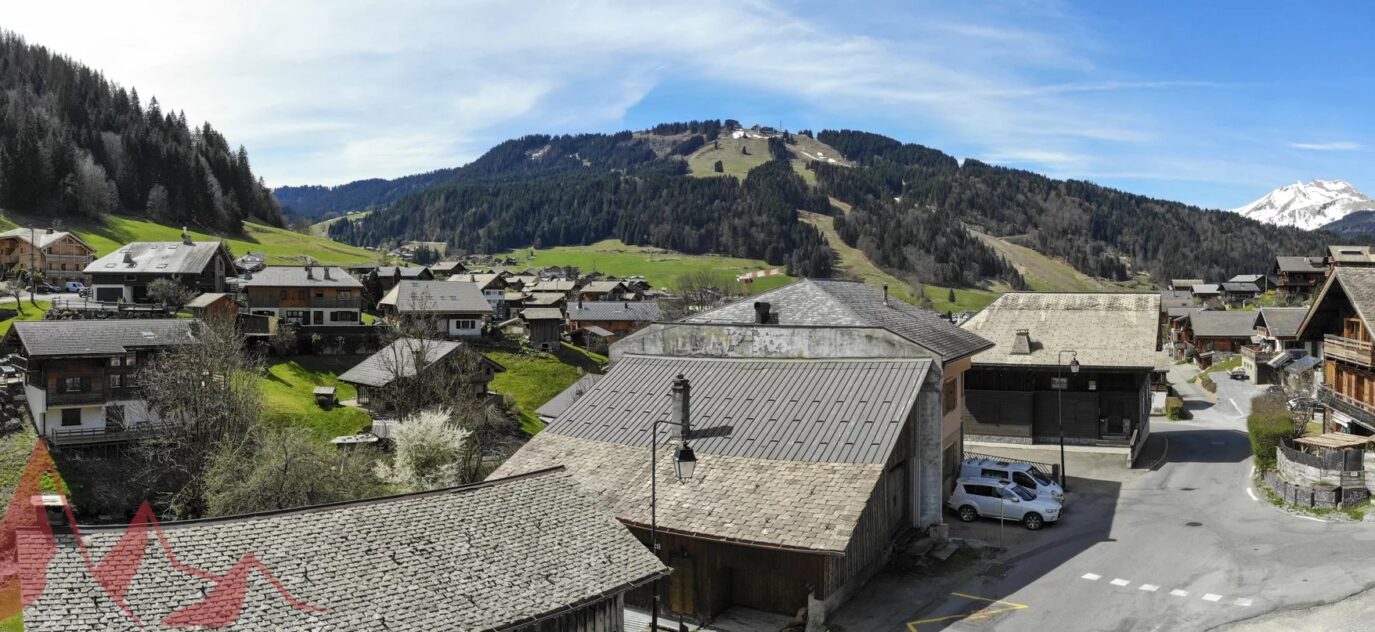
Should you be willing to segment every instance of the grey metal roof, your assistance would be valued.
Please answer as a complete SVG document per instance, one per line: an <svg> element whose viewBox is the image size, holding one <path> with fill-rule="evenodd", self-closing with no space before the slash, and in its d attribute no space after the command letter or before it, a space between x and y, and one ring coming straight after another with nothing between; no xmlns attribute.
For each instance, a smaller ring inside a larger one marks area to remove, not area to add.
<svg viewBox="0 0 1375 632"><path fill-rule="evenodd" d="M1061 355L1059 351L1074 350L1080 363L1087 367L1140 369L1155 367L1159 331L1160 295L1155 293L1043 293L1018 292L1004 294L964 323L963 327L997 343L995 348L977 354L973 360L974 365L1056 366L1069 362L1069 354ZM1022 354L1012 353L1017 333L1025 329L1030 337L1030 353Z"/></svg>
<svg viewBox="0 0 1375 632"><path fill-rule="evenodd" d="M428 273L432 274L429 269L425 267L407 266L379 266L376 270L379 277L393 277L397 275L398 271L401 279L418 279Z"/></svg>
<svg viewBox="0 0 1375 632"><path fill-rule="evenodd" d="M522 299L524 304L530 306L544 306L555 305L566 302L567 298L565 294L552 292L535 292L528 295L523 295Z"/></svg>
<svg viewBox="0 0 1375 632"><path fill-rule="evenodd" d="M423 352L425 359L423 369L443 359L464 346L463 343L454 341L404 338L395 341L362 361L339 376L339 380L347 383L375 387L385 386L398 377L410 377L416 375L416 361ZM500 365L482 355L484 360L501 369Z"/></svg>
<svg viewBox="0 0 1375 632"><path fill-rule="evenodd" d="M610 371L542 432L647 447L652 421L670 417L669 388L675 376L682 374L692 383L693 446L700 452L752 458L823 462L884 463L911 411L931 361L912 359L859 360L810 360L715 358L685 358L631 355L623 357ZM660 424L660 436L667 437L671 426Z"/></svg>
<svg viewBox="0 0 1375 632"><path fill-rule="evenodd" d="M1221 286L1218 284L1197 284L1192 286L1192 292L1195 294L1221 294Z"/></svg>
<svg viewBox="0 0 1375 632"><path fill-rule="evenodd" d="M240 287L298 287L363 288L363 284L338 266L268 266L257 272L253 272L251 278L240 277Z"/></svg>
<svg viewBox="0 0 1375 632"><path fill-rule="evenodd" d="M130 609L147 625L143 628L126 617L91 573L71 535L59 535L55 557L36 556L47 569L42 595L24 610L24 627L31 632L127 632L182 629L163 624L166 615L204 601L213 583L171 564L168 548L183 565L232 578L231 569L250 554L262 563L248 572L248 592L230 628L241 631L312 630L474 631L510 629L582 604L599 602L667 574L667 569L568 472L558 469L445 490L251 516L162 525L168 549L151 529L125 596ZM84 528L81 535L94 560L103 560L126 533L121 529ZM294 609L265 577L270 573L293 598L318 610ZM42 551L43 536L34 530L20 537L19 548Z"/></svg>
<svg viewBox="0 0 1375 632"><path fill-rule="evenodd" d="M4 232L0 232L0 239L9 238L15 238L31 244L36 241L37 248L43 249L65 238L70 237L88 248L93 249L76 235L66 231L59 231L44 229L15 228Z"/></svg>
<svg viewBox="0 0 1375 632"><path fill-rule="evenodd" d="M577 399L588 392L604 376L600 374L593 374L589 373L580 378L568 388L564 390L536 410L538 417L550 419L557 417L567 410Z"/></svg>
<svg viewBox="0 0 1375 632"><path fill-rule="evenodd" d="M562 310L555 308L528 308L521 311L520 316L527 321L532 320L557 320L562 321L564 317Z"/></svg>
<svg viewBox="0 0 1375 632"><path fill-rule="evenodd" d="M1227 280L1230 283L1245 283L1254 284L1258 283L1265 278L1265 275L1257 274L1238 274Z"/></svg>
<svg viewBox="0 0 1375 632"><path fill-rule="evenodd" d="M1263 321L1271 337L1282 338L1291 338L1297 336L1299 326L1308 312L1308 308L1299 307L1295 308L1287 308L1267 307L1259 309L1258 323Z"/></svg>
<svg viewBox="0 0 1375 632"><path fill-rule="evenodd" d="M117 319L93 320L17 321L11 327L20 341L26 356L33 357L121 355L131 350L163 347L195 343L194 330L201 323L196 319Z"/></svg>
<svg viewBox="0 0 1375 632"><path fill-rule="evenodd" d="M1246 311L1222 311L1207 310L1194 313L1189 316L1191 329L1196 337L1218 337L1241 338L1255 335L1256 312Z"/></svg>
<svg viewBox="0 0 1375 632"><path fill-rule="evenodd" d="M1282 272L1308 272L1313 273L1326 271L1321 257L1280 256L1276 258L1278 270Z"/></svg>
<svg viewBox="0 0 1375 632"><path fill-rule="evenodd" d="M1237 282L1226 282L1221 284L1223 291L1235 293L1260 293L1259 287L1253 283Z"/></svg>
<svg viewBox="0 0 1375 632"><path fill-rule="evenodd" d="M579 301L567 304L568 317L570 321L613 321L652 322L662 320L663 314L658 301Z"/></svg>
<svg viewBox="0 0 1375 632"><path fill-rule="evenodd" d="M402 280L378 303L392 306L402 313L444 313L491 314L492 306L475 283L426 280L422 281Z"/></svg>
<svg viewBox="0 0 1375 632"><path fill-rule="evenodd" d="M689 322L734 323L753 323L755 318L754 302L768 302L779 323L785 325L853 325L881 327L919 344L941 356L944 361L954 360L991 347L992 342L953 324L933 312L922 309L895 298L884 301L882 290L857 281L803 279L791 284L685 319Z"/></svg>
<svg viewBox="0 0 1375 632"><path fill-rule="evenodd" d="M177 242L131 242L118 250L94 261L85 268L85 273L153 273L176 274L200 274L224 246L218 241L185 243Z"/></svg>

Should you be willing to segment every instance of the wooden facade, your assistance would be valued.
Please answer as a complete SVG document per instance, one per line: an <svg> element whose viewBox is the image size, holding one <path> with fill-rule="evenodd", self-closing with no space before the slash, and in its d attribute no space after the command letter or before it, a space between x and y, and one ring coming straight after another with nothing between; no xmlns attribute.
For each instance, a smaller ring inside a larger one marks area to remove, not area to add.
<svg viewBox="0 0 1375 632"><path fill-rule="evenodd" d="M626 632L624 624L624 608L625 602L624 593L618 593L596 601L526 625L510 628L510 632Z"/></svg>
<svg viewBox="0 0 1375 632"><path fill-rule="evenodd" d="M312 326L330 326L357 325L361 324L362 288L312 287L261 287L251 286L244 288L244 296L251 313L269 316L276 316L299 325Z"/></svg>
<svg viewBox="0 0 1375 632"><path fill-rule="evenodd" d="M1023 438L1038 442L1058 441L1062 419L1065 437L1080 443L1125 443L1148 423L1150 400L1150 372L1145 370L1098 370L1086 368L1077 374L1055 367L976 367L966 374L966 405L969 411L964 423L965 434ZM1063 390L1056 388L1061 379L1065 386Z"/></svg>
<svg viewBox="0 0 1375 632"><path fill-rule="evenodd" d="M13 269L17 268L41 270L48 283L59 284L69 281L83 281L87 279L84 269L95 259L95 250L74 235L66 233L42 247L33 247L30 238L41 242L54 234L51 229L35 230L32 238L21 229L0 237L0 267Z"/></svg>
<svg viewBox="0 0 1375 632"><path fill-rule="evenodd" d="M133 352L117 356L89 357L36 358L29 361L26 386L26 394L34 423L40 434L56 445L100 443L126 440L140 426L156 421L146 408L139 382L139 370L150 358L149 352Z"/></svg>

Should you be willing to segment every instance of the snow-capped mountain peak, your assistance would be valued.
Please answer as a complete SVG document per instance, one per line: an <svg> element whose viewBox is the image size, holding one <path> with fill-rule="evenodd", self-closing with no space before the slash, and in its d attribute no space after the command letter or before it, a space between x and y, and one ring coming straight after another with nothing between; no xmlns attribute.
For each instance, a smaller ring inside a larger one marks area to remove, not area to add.
<svg viewBox="0 0 1375 632"><path fill-rule="evenodd" d="M1313 230L1341 219L1354 212L1365 210L1375 210L1375 200L1362 193L1349 183L1339 180L1324 180L1316 179L1306 184L1301 182L1280 187L1251 203L1232 210L1248 218L1267 223Z"/></svg>

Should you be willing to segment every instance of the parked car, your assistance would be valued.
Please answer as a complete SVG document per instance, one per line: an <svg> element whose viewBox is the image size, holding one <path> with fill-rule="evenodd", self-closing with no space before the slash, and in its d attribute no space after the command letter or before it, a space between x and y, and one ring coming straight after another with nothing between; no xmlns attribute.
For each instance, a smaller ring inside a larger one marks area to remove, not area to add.
<svg viewBox="0 0 1375 632"><path fill-rule="evenodd" d="M999 518L1019 522L1029 530L1039 530L1045 523L1058 521L1062 507L1060 503L1052 499L1038 496L1007 480L983 477L959 478L947 505L956 511L962 521L971 522L978 518Z"/></svg>
<svg viewBox="0 0 1375 632"><path fill-rule="evenodd" d="M49 284L45 283L37 284L36 289L38 293L44 293L48 294L59 293L61 290L56 286Z"/></svg>
<svg viewBox="0 0 1375 632"><path fill-rule="evenodd" d="M79 293L87 288L84 283L77 281L67 281L64 285L65 291Z"/></svg>
<svg viewBox="0 0 1375 632"><path fill-rule="evenodd" d="M1063 488L1048 475L1035 466L1027 463L1012 462L986 458L971 458L961 462L960 477L978 477L1008 480L1041 497L1050 498L1061 503L1065 502Z"/></svg>
<svg viewBox="0 0 1375 632"><path fill-rule="evenodd" d="M83 288L78 291L78 296L82 298L89 298L91 292L90 288Z"/></svg>
<svg viewBox="0 0 1375 632"><path fill-rule="evenodd" d="M1234 380L1245 380L1249 379L1249 377L1245 370L1241 369L1237 369L1229 372L1229 377Z"/></svg>

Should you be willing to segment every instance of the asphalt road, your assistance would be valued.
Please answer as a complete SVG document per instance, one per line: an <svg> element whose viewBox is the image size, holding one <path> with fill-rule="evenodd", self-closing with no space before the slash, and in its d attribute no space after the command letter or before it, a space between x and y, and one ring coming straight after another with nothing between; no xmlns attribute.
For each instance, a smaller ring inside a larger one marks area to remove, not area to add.
<svg viewBox="0 0 1375 632"><path fill-rule="evenodd" d="M1244 416L1258 387L1224 378L1219 381L1216 405L1201 389L1181 388L1194 420L1158 423L1152 430L1170 439L1166 461L1157 469L1079 481L1062 523L1033 534L1019 533L1015 543L978 574L932 595L915 589L878 607L872 596L863 599L865 615L839 616L846 629L937 630L1332 630L1375 629L1375 524L1325 521L1285 513L1266 502L1252 484L1249 442L1244 429ZM955 522L950 530L957 538L965 525ZM979 538L987 539L988 525L979 525Z"/></svg>

